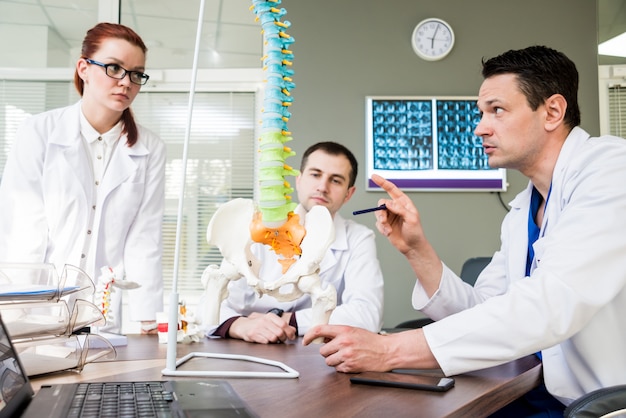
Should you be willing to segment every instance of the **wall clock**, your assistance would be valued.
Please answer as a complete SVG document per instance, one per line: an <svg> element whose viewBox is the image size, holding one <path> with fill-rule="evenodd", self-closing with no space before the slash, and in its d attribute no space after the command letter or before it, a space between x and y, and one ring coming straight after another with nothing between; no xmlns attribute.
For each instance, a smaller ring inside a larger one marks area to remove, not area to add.
<svg viewBox="0 0 626 418"><path fill-rule="evenodd" d="M414 51L421 58L430 61L440 60L447 56L453 48L455 40L454 33L451 26L446 22L437 18L427 18L418 23L413 32L411 40Z"/></svg>

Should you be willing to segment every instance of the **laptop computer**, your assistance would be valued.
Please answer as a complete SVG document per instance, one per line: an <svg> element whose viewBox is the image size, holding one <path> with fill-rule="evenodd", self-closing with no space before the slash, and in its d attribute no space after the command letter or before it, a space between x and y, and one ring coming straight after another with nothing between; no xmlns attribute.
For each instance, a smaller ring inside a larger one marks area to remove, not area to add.
<svg viewBox="0 0 626 418"><path fill-rule="evenodd" d="M124 416L185 417L256 417L227 381L221 380L188 380L121 382L105 382L44 385L35 395L25 370L11 341L4 323L0 315L0 418L18 417L25 418L57 417L61 418L72 417ZM109 400L112 404L107 406Z"/></svg>

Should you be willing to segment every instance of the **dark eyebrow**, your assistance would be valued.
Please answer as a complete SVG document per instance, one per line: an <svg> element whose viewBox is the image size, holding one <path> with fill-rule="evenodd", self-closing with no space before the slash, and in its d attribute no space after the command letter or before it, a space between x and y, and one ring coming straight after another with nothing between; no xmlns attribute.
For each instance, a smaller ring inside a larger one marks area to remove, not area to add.
<svg viewBox="0 0 626 418"><path fill-rule="evenodd" d="M343 175L339 174L332 174L331 177L332 179L337 178L341 179L341 180L345 181L346 179Z"/></svg>
<svg viewBox="0 0 626 418"><path fill-rule="evenodd" d="M501 104L502 102L502 100L498 98L493 98L491 99L486 101L485 103L490 106L491 106L495 104Z"/></svg>
<svg viewBox="0 0 626 418"><path fill-rule="evenodd" d="M501 103L501 100L497 98L491 98L493 99L486 100L481 104L485 107L491 107L495 104ZM476 103L477 108L480 110L480 105L481 103L479 99Z"/></svg>
<svg viewBox="0 0 626 418"><path fill-rule="evenodd" d="M138 71L143 72L145 71L145 67L143 66L139 66L132 69L131 69L124 67L124 63L118 59L114 57L107 57L107 60L111 60L112 61L116 64L121 66L131 71Z"/></svg>
<svg viewBox="0 0 626 418"><path fill-rule="evenodd" d="M309 172L322 173L323 171L317 168L313 167L307 167L305 170L305 172ZM330 174L330 178L332 179L334 178L338 178L345 181L346 179L346 177L341 174Z"/></svg>

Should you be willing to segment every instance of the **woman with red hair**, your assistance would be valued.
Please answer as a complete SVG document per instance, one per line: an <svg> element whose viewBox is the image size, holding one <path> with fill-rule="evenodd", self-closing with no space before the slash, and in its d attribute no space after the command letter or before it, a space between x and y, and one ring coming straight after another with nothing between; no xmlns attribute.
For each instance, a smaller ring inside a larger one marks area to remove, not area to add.
<svg viewBox="0 0 626 418"><path fill-rule="evenodd" d="M135 123L130 106L149 76L144 73L147 48L141 38L129 27L111 23L100 23L88 31L83 41L81 55L76 63L74 81L81 98L76 104L42 113L28 118L18 130L0 185L0 262L38 262L53 263L59 269L68 264L80 267L95 281L104 274L119 282L125 279L140 285L137 289L128 291L131 320L142 321L142 333L156 333L155 313L163 309L162 256L162 223L164 204L165 145L157 135ZM117 332L121 330L121 289L111 295L106 329Z"/></svg>

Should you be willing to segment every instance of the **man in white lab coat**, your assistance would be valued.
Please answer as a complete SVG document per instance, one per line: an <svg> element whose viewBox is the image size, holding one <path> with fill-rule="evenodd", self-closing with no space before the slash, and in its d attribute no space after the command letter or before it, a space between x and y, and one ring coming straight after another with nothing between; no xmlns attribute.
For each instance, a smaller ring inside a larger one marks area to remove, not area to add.
<svg viewBox="0 0 626 418"><path fill-rule="evenodd" d="M603 387L626 383L626 165L626 140L609 136L594 138L580 128L580 113L577 100L578 73L574 64L563 54L546 47L536 46L508 52L483 62L484 80L479 92L478 106L482 115L474 133L482 138L490 166L517 169L530 179L529 186L514 199L502 225L500 249L472 287L464 283L441 261L424 235L416 207L409 198L391 183L376 175L372 180L388 192L390 199L381 199L388 209L377 213L377 227L408 260L417 278L412 300L414 307L437 321L420 329L383 337L344 327L321 326L311 329L304 339L305 344L320 336L330 339L321 349L327 363L339 371L388 370L401 367L441 368L447 376L493 366L535 353L542 357L545 384L531 394L542 398L540 402L521 399L500 415L509 416L547 416L551 413L562 414L565 405L584 394Z"/></svg>
<svg viewBox="0 0 626 418"><path fill-rule="evenodd" d="M330 323L351 325L378 332L382 326L383 294L383 278L377 256L374 232L365 226L344 218L337 212L354 194L358 165L353 153L342 145L334 142L319 142L308 148L302 156L301 172L295 182L300 205L307 211L316 205L326 206L334 220L335 239L320 264L321 287L333 285L337 291L337 306L330 317ZM221 324L212 334L218 336L236 338L251 342L270 343L294 339L308 330L313 322L310 295L305 295L291 302L279 302L271 296L260 297L247 284L245 279L229 282L229 297L221 304L220 315ZM252 250L261 263L260 278L266 282L278 280L283 274L276 254L263 244L254 244Z"/></svg>

